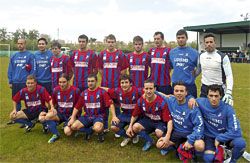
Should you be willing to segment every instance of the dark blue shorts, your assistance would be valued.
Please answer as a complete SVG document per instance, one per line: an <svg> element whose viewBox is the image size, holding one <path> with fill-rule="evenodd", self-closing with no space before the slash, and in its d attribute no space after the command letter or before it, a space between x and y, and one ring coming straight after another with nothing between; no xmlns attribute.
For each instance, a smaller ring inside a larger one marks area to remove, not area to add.
<svg viewBox="0 0 250 163"><path fill-rule="evenodd" d="M38 111L34 111L29 109L26 109L22 110L29 120L33 120L39 117L39 114L44 110L40 109Z"/></svg>
<svg viewBox="0 0 250 163"><path fill-rule="evenodd" d="M174 129L171 134L170 141L174 142L176 147L179 147L179 145L187 141L187 136L190 134L187 134L175 131Z"/></svg>
<svg viewBox="0 0 250 163"><path fill-rule="evenodd" d="M121 129L122 129L126 126L130 124L131 116L132 115L125 114L121 113L123 114L118 115L118 119L121 121L117 124L114 124L112 121L112 126L115 126Z"/></svg>
<svg viewBox="0 0 250 163"><path fill-rule="evenodd" d="M104 122L102 117L92 117L86 116L82 116L77 119L85 126L83 127L87 127L86 128L93 126L96 122L100 122L103 123Z"/></svg>
<svg viewBox="0 0 250 163"><path fill-rule="evenodd" d="M145 129L145 130L147 133L151 133L155 131L157 129L161 130L164 134L167 129L166 123L165 123L161 121L156 121L152 120L147 117L144 117L140 119L137 123L141 124Z"/></svg>
<svg viewBox="0 0 250 163"><path fill-rule="evenodd" d="M66 115L59 112L57 112L57 116L58 116L60 120L59 119L59 124L63 123L64 121L64 127L68 125L67 124L69 120L69 119Z"/></svg>
<svg viewBox="0 0 250 163"><path fill-rule="evenodd" d="M156 91L157 91L161 92L167 95L169 94L173 94L173 91L171 85L164 86L160 86L156 85Z"/></svg>
<svg viewBox="0 0 250 163"><path fill-rule="evenodd" d="M37 83L45 88L50 95L52 95L52 82L37 82Z"/></svg>
<svg viewBox="0 0 250 163"><path fill-rule="evenodd" d="M215 143L215 138L210 137L206 136L204 136L205 148L205 150L209 150L214 151L216 150ZM223 145L225 145L229 148L232 148L232 143L231 145L232 140L227 142Z"/></svg>

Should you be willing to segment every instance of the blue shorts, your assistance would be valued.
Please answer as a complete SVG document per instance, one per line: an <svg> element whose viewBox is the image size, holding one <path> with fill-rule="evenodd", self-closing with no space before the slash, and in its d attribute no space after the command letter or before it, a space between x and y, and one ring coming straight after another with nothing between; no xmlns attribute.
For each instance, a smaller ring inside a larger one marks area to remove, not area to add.
<svg viewBox="0 0 250 163"><path fill-rule="evenodd" d="M60 124L64 122L64 127L68 125L67 124L69 120L69 119L66 115L59 112L57 112L57 116L59 117L59 124Z"/></svg>
<svg viewBox="0 0 250 163"><path fill-rule="evenodd" d="M52 95L52 82L37 82L37 83L45 88L50 95Z"/></svg>
<svg viewBox="0 0 250 163"><path fill-rule="evenodd" d="M117 124L114 124L112 121L112 126L115 126L121 129L122 129L126 126L130 124L131 116L132 115L125 114L121 113L123 114L118 115L118 119L121 121Z"/></svg>
<svg viewBox="0 0 250 163"><path fill-rule="evenodd" d="M187 141L187 137L189 134L182 133L177 131L173 130L171 134L170 141L171 141L176 144L174 145L177 147L179 147L179 145Z"/></svg>
<svg viewBox="0 0 250 163"><path fill-rule="evenodd" d="M167 95L170 94L174 93L173 92L171 85L161 86L156 85L156 91L162 92L163 93Z"/></svg>
<svg viewBox="0 0 250 163"><path fill-rule="evenodd" d="M29 120L33 120L39 117L39 114L44 110L42 109L37 110L39 111L35 110L37 111L33 111L29 109L26 109L22 110Z"/></svg>
<svg viewBox="0 0 250 163"><path fill-rule="evenodd" d="M215 138L210 137L206 136L204 136L205 147L205 151L208 150L215 151L216 150L215 143ZM222 143L225 145L230 149L231 147L232 149L232 143L230 143L234 140L231 140L225 143L226 144Z"/></svg>
<svg viewBox="0 0 250 163"><path fill-rule="evenodd" d="M141 124L145 129L145 130L148 134L153 132L157 129L161 130L164 134L167 129L166 123L165 123L161 121L157 121L151 120L151 119L147 117L144 117L137 122L137 123Z"/></svg>
<svg viewBox="0 0 250 163"><path fill-rule="evenodd" d="M82 116L77 119L84 125L84 127L88 128L92 126L97 122L99 122L103 123L104 121L102 117L92 117L86 116Z"/></svg>

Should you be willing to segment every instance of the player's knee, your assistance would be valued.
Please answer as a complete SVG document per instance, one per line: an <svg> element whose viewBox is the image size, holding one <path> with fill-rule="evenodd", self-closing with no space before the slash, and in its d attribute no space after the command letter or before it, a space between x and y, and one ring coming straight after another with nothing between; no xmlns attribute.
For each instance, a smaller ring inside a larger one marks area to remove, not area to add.
<svg viewBox="0 0 250 163"><path fill-rule="evenodd" d="M74 123L71 125L71 129L74 130L79 130L80 129L78 124L76 123Z"/></svg>
<svg viewBox="0 0 250 163"><path fill-rule="evenodd" d="M117 131L118 133L119 129L117 126L113 126L112 124L111 129L112 131L116 133Z"/></svg>
<svg viewBox="0 0 250 163"><path fill-rule="evenodd" d="M155 133L157 138L159 138L163 136L163 132L161 130L157 129L156 128Z"/></svg>
<svg viewBox="0 0 250 163"><path fill-rule="evenodd" d="M233 141L233 147L238 149L242 149L246 147L246 143L244 139L240 137L241 138L235 138Z"/></svg>
<svg viewBox="0 0 250 163"><path fill-rule="evenodd" d="M103 130L103 125L104 127L103 123L100 123L96 122L93 127L93 130L97 133L101 133Z"/></svg>
<svg viewBox="0 0 250 163"><path fill-rule="evenodd" d="M133 126L133 131L136 133L140 132L142 130L142 126L138 123L135 123Z"/></svg>
<svg viewBox="0 0 250 163"><path fill-rule="evenodd" d="M67 126L64 128L64 132L66 136L70 136L72 134L72 130Z"/></svg>
<svg viewBox="0 0 250 163"><path fill-rule="evenodd" d="M194 146L196 151L201 152L203 152L205 147L205 144L203 140L197 140L196 142L195 140Z"/></svg>

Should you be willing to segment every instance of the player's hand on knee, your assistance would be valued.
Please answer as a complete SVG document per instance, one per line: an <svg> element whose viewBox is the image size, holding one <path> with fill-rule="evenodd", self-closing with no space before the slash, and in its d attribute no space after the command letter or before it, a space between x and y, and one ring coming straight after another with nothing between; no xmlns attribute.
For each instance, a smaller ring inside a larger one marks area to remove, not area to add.
<svg viewBox="0 0 250 163"><path fill-rule="evenodd" d="M17 115L17 111L14 109L10 114L10 119L15 119L15 118Z"/></svg>
<svg viewBox="0 0 250 163"><path fill-rule="evenodd" d="M71 127L75 120L72 118L71 118L68 123L67 126L70 127Z"/></svg>
<svg viewBox="0 0 250 163"><path fill-rule="evenodd" d="M133 133L132 127L130 127L126 130L126 134L130 137L133 137L134 135L134 131Z"/></svg>
<svg viewBox="0 0 250 163"><path fill-rule="evenodd" d="M49 112L52 113L53 117L54 116L57 114L57 110L55 109L50 109Z"/></svg>
<svg viewBox="0 0 250 163"><path fill-rule="evenodd" d="M183 146L184 149L187 150L191 149L193 146L194 145L189 144L188 141L186 141Z"/></svg>
<svg viewBox="0 0 250 163"><path fill-rule="evenodd" d="M121 121L115 116L116 117L112 117L112 122L116 125Z"/></svg>
<svg viewBox="0 0 250 163"><path fill-rule="evenodd" d="M228 104L232 106L233 106L233 98L231 94L230 93L226 93L222 99L222 101L223 101Z"/></svg>

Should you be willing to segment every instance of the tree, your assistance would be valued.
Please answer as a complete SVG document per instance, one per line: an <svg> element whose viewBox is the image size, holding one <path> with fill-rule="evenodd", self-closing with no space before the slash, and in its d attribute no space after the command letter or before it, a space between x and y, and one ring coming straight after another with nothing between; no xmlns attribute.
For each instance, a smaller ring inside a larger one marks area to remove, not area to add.
<svg viewBox="0 0 250 163"><path fill-rule="evenodd" d="M17 41L21 36L20 28L19 30L18 28L15 32L11 32L12 36L12 41L17 42Z"/></svg>
<svg viewBox="0 0 250 163"><path fill-rule="evenodd" d="M0 41L6 42L5 41L9 40L9 36L7 30L7 28L1 28L0 31Z"/></svg>
<svg viewBox="0 0 250 163"><path fill-rule="evenodd" d="M33 30L29 30L28 35L28 39L33 40L37 40L39 36L39 31L34 29Z"/></svg>

